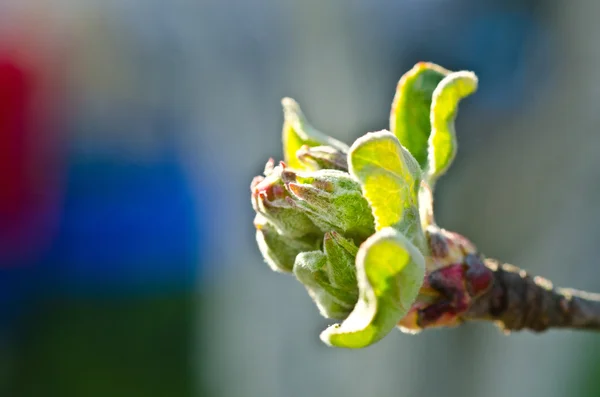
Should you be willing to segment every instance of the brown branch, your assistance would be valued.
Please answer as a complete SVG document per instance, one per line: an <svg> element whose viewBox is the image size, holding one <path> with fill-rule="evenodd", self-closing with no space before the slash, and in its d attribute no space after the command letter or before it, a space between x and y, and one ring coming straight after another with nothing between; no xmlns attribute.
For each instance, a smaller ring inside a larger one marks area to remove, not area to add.
<svg viewBox="0 0 600 397"><path fill-rule="evenodd" d="M461 316L465 320L482 320L493 321L506 331L514 331L526 329L536 332L540 332L550 328L564 328L600 331L600 294L595 294L568 289L554 288L550 282L540 277L534 277L527 275L525 271L511 265L505 264L500 265L492 260L486 260L485 264L494 274L493 285L487 292L475 299L467 312Z"/></svg>

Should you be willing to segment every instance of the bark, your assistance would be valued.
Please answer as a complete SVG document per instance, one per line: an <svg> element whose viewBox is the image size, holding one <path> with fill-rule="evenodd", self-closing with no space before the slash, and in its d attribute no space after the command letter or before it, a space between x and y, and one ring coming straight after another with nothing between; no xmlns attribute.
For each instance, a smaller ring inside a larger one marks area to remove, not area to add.
<svg viewBox="0 0 600 397"><path fill-rule="evenodd" d="M536 332L540 332L552 328L562 328L600 331L600 295L571 289L555 288L550 281L537 276L533 277L517 267L507 264L500 264L493 260L486 260L485 264L494 274L492 287L482 295L475 299L467 312L461 316L465 320L481 320L494 321L503 329L508 332L526 329Z"/></svg>

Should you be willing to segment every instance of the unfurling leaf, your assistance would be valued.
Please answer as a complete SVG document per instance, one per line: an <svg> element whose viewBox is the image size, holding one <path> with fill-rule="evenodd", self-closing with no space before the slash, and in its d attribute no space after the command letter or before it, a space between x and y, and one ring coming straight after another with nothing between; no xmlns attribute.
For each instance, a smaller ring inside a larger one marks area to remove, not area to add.
<svg viewBox="0 0 600 397"><path fill-rule="evenodd" d="M356 256L359 248L350 240L345 238L337 232L333 231L325 234L324 238L323 249L328 259L328 267L327 271L329 280L334 287L358 292L356 276L355 263Z"/></svg>
<svg viewBox="0 0 600 397"><path fill-rule="evenodd" d="M365 197L372 208L377 231L390 226L399 228L406 210L415 211L417 204L417 197L420 184L420 169L412 155L401 145L396 137L386 130L378 132L369 133L358 139L352 146L349 153L349 171L360 183Z"/></svg>
<svg viewBox="0 0 600 397"><path fill-rule="evenodd" d="M301 252L297 257L293 269L295 276L305 287L309 295L313 300L324 317L336 319L342 319L346 318L354 306L357 298L356 294L341 288L334 287L330 282L328 276L328 262L326 254L321 251Z"/></svg>
<svg viewBox="0 0 600 397"><path fill-rule="evenodd" d="M347 173L335 170L322 170L306 172L295 172L286 168L282 175L286 188L291 194L294 204L299 208L324 232L335 230L361 243L374 232L374 222L372 212L367 201L362 195L361 185Z"/></svg>
<svg viewBox="0 0 600 397"><path fill-rule="evenodd" d="M296 154L297 158L305 165L311 169L317 170L322 169L332 169L344 171L348 171L347 156L347 152L343 152L330 146L322 146L310 147L305 145L299 149Z"/></svg>
<svg viewBox="0 0 600 397"><path fill-rule="evenodd" d="M271 269L278 272L291 272L297 255L302 252L315 250L318 246L318 240L309 235L303 238L291 238L280 234L279 232L264 216L257 214L255 218L254 223L256 230L256 238L259 249L263 257Z"/></svg>
<svg viewBox="0 0 600 397"><path fill-rule="evenodd" d="M421 169L425 169L427 165L428 141L431 132L430 113L433 93L441 80L451 72L433 63L420 62L402 77L398 83L390 115L390 130L399 140L402 145L410 152L420 165Z"/></svg>
<svg viewBox="0 0 600 397"><path fill-rule="evenodd" d="M356 258L356 265L359 293L359 299L351 313L342 323L330 327L321 334L321 339L326 343L333 346L351 348L361 348L377 342L392 330L409 310L415 299L423 282L425 270L425 260L420 251L398 231L393 228L383 228L361 245Z"/></svg>
<svg viewBox="0 0 600 397"><path fill-rule="evenodd" d="M449 235L435 224L432 193L435 182L449 167L456 153L454 122L459 101L476 90L478 80L471 72L451 72L433 63L418 63L399 80L390 115L390 130L369 133L360 138L350 147L318 131L309 124L296 102L290 98L283 98L284 122L282 134L284 161L277 165L273 159L267 163L263 176L255 177L251 186L257 242L262 256L273 270L293 274L305 288L323 316L338 319L341 323L328 328L320 336L328 345L351 348L361 348L377 342L398 325L413 330L422 328L423 320L442 324L435 317L439 311L435 305L448 305L446 294L434 289L431 279L424 280L425 273L452 266L461 271L464 255L477 251L455 235ZM479 274L474 275L475 286L479 285Z"/></svg>
<svg viewBox="0 0 600 397"><path fill-rule="evenodd" d="M430 185L434 184L437 178L446 172L455 157L457 147L454 123L458 107L459 101L463 98L473 93L477 88L478 80L474 73L465 71L448 74L438 85L433 94L433 100L431 106L431 122L432 130L429 139L428 165L427 172Z"/></svg>
<svg viewBox="0 0 600 397"><path fill-rule="evenodd" d="M302 238L308 235L315 235L319 234L320 230L302 210L300 210L291 198L290 194L286 189L282 177L283 166L278 166L273 168L267 167L268 168L266 177L256 177L253 181L251 187L251 199L254 210L268 220L270 224L276 228L279 234L294 238Z"/></svg>
<svg viewBox="0 0 600 397"><path fill-rule="evenodd" d="M297 158L297 151L306 145L310 147L326 145L345 153L349 150L347 145L320 132L310 125L303 114L297 102L290 98L283 98L282 103L284 114L284 124L282 133L284 157L286 164L295 169L312 169Z"/></svg>

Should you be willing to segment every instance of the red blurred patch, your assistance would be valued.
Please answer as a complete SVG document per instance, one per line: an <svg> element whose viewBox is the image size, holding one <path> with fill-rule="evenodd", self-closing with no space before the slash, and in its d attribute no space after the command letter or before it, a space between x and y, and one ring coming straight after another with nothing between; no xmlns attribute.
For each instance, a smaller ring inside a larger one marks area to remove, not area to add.
<svg viewBox="0 0 600 397"><path fill-rule="evenodd" d="M0 55L0 179L2 188L0 190L0 219L10 224L16 222L19 215L29 206L32 199L31 181L27 173L27 165L33 161L27 142L30 132L27 123L28 118L32 117L31 104L33 77L12 59Z"/></svg>
<svg viewBox="0 0 600 397"><path fill-rule="evenodd" d="M62 163L61 159L62 147L59 137L59 109L63 99L57 72L57 59L41 41L33 39L30 30L27 36L14 35L4 39L0 48L0 267L26 262L34 257L51 239L58 217Z"/></svg>

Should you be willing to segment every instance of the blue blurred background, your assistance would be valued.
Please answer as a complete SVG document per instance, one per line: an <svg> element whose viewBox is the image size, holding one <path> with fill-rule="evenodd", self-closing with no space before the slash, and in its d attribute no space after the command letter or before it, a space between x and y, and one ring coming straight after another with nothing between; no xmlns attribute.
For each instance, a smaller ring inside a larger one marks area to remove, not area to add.
<svg viewBox="0 0 600 397"><path fill-rule="evenodd" d="M255 246L248 186L267 158L280 156L281 96L296 97L315 126L348 143L368 131L385 129L397 79L417 61L433 61L451 69L473 69L480 78L480 91L462 105L458 122L460 154L449 175L438 184L437 209L440 224L471 237L487 255L509 261L563 285L600 291L600 209L600 137L598 133L600 92L599 2L442 0L54 0L0 0L0 396L30 397L339 396L596 396L600 394L600 340L596 335L564 331L535 335L524 333L505 337L489 324L471 324L452 330L429 331L415 337L395 332L371 348L359 351L328 349L317 338L326 325L299 283L268 270Z"/></svg>

